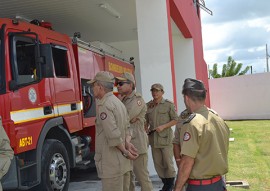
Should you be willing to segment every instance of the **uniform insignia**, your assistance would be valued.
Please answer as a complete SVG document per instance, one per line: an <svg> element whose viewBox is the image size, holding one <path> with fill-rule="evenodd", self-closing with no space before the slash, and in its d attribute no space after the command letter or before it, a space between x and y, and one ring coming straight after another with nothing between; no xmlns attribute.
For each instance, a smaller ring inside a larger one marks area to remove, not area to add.
<svg viewBox="0 0 270 191"><path fill-rule="evenodd" d="M180 116L182 119L186 119L190 114L186 108L185 110L181 112Z"/></svg>
<svg viewBox="0 0 270 191"><path fill-rule="evenodd" d="M188 118L185 120L183 124L189 123L196 115L196 113L191 113L193 114L190 114Z"/></svg>
<svg viewBox="0 0 270 191"><path fill-rule="evenodd" d="M164 100L170 103L175 104L173 102L167 99Z"/></svg>
<svg viewBox="0 0 270 191"><path fill-rule="evenodd" d="M139 99L137 102L138 106L141 106L142 103Z"/></svg>
<svg viewBox="0 0 270 191"><path fill-rule="evenodd" d="M137 97L142 97L140 93L136 92L135 95Z"/></svg>
<svg viewBox="0 0 270 191"><path fill-rule="evenodd" d="M103 120L105 120L107 118L107 114L104 112L103 111L100 115L100 119Z"/></svg>
<svg viewBox="0 0 270 191"><path fill-rule="evenodd" d="M167 102L168 102L174 106L174 110L177 111L176 107L173 102L167 99L164 100Z"/></svg>
<svg viewBox="0 0 270 191"><path fill-rule="evenodd" d="M209 111L218 116L218 113L212 109L208 108L207 108Z"/></svg>
<svg viewBox="0 0 270 191"><path fill-rule="evenodd" d="M186 132L184 134L183 140L186 141L190 140L191 136L190 133Z"/></svg>

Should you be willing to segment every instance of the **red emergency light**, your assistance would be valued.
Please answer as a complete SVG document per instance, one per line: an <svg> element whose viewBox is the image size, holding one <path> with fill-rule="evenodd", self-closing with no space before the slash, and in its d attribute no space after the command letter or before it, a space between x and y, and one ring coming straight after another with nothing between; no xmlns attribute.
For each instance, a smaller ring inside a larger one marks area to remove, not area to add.
<svg viewBox="0 0 270 191"><path fill-rule="evenodd" d="M49 22L41 21L40 26L48 29L52 30L52 24Z"/></svg>

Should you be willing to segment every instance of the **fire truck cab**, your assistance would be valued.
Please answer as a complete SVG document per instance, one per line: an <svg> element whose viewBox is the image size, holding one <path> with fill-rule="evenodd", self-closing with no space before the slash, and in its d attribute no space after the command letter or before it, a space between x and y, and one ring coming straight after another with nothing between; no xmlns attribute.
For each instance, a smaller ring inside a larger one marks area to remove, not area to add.
<svg viewBox="0 0 270 191"><path fill-rule="evenodd" d="M30 23L15 19L0 19L0 101L1 107L0 114L2 118L4 128L10 139L11 146L14 150L15 155L8 173L2 179L3 189L14 189L27 190L31 188L38 190L68 190L71 168L85 167L92 163L91 157L94 151L95 135L95 101L93 97L91 88L86 82L94 77L97 72L103 70L110 71L116 76L126 71L134 73L134 65L129 62L111 55L100 49L82 41L76 37L72 39L66 35L50 30L51 26L47 23L37 21Z"/></svg>

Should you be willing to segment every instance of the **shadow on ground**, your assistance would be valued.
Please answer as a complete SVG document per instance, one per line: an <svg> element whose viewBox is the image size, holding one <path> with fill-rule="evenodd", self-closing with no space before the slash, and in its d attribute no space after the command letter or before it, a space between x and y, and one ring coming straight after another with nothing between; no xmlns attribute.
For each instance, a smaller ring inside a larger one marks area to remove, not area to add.
<svg viewBox="0 0 270 191"><path fill-rule="evenodd" d="M92 167L88 169L71 169L70 183L71 182L79 182L91 180L93 181L98 180L100 180L97 175L96 168L94 167Z"/></svg>

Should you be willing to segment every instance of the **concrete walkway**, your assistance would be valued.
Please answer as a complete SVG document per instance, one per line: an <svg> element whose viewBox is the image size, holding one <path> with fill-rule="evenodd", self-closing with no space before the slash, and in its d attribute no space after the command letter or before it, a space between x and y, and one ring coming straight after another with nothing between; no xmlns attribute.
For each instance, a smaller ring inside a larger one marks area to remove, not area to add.
<svg viewBox="0 0 270 191"><path fill-rule="evenodd" d="M69 191L101 191L101 181L99 180L86 180L88 181L76 182L71 182L69 187ZM152 181L154 189L154 191L159 191L163 185L159 178L157 176L153 176L151 177L150 177ZM138 186L136 186L136 191L140 191L140 187Z"/></svg>

